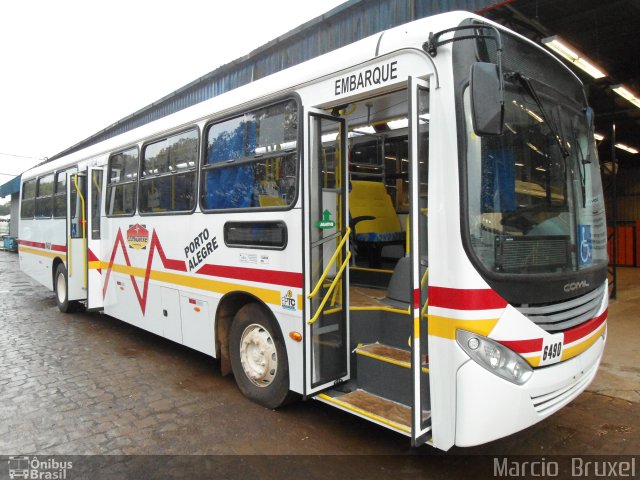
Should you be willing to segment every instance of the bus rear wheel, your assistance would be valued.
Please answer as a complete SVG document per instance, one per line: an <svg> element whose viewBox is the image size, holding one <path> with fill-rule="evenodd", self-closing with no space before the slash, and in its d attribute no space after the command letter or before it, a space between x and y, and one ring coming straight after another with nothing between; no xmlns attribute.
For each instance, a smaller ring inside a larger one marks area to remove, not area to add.
<svg viewBox="0 0 640 480"><path fill-rule="evenodd" d="M255 402L268 408L275 409L287 403L294 396L289 390L289 382L288 363L285 345L278 329L266 314L261 306L255 303L250 303L241 308L236 314L231 325L229 340L229 348L232 370L237 384L241 392L248 398Z"/></svg>
<svg viewBox="0 0 640 480"><path fill-rule="evenodd" d="M79 303L75 301L69 301L68 296L68 276L66 267L63 263L59 263L56 269L54 280L54 289L57 305L60 311L64 313L70 312L76 309Z"/></svg>

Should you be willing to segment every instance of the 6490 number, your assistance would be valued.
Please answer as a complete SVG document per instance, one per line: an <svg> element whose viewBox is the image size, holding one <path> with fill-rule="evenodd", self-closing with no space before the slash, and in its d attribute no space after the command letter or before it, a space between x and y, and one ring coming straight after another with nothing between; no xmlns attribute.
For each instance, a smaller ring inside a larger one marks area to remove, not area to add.
<svg viewBox="0 0 640 480"><path fill-rule="evenodd" d="M557 358L561 355L562 346L562 342L558 342L553 344L545 346L543 351L543 355L542 359L543 361L550 360Z"/></svg>

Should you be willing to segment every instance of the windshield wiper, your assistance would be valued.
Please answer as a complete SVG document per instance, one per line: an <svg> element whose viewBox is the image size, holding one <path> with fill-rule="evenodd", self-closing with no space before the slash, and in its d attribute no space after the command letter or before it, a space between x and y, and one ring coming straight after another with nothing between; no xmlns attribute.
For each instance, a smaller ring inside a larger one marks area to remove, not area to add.
<svg viewBox="0 0 640 480"><path fill-rule="evenodd" d="M544 106L531 82L530 78L524 76L518 72L513 72L506 75L510 80L513 79L517 80L526 91L533 99L539 109L543 119L547 123L552 135L556 141L564 160L570 155L560 136L559 131L552 119L546 112Z"/></svg>
<svg viewBox="0 0 640 480"><path fill-rule="evenodd" d="M591 163L591 159L585 158L582 148L578 139L577 133L574 129L573 133L573 137L577 148L576 148L579 153L579 161L580 163L579 168L581 188L582 198L582 208L586 208L586 165Z"/></svg>

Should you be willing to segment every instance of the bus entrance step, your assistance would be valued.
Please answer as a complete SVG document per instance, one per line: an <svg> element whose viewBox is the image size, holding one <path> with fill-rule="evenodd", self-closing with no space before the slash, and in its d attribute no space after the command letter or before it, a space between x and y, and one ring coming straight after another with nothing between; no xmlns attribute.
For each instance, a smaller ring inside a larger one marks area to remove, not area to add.
<svg viewBox="0 0 640 480"><path fill-rule="evenodd" d="M372 393L399 403L408 405L412 403L413 393L413 380L411 368L411 355L409 351L378 343L358 346L354 352L357 356L357 364L356 371L358 387ZM423 365L421 382L428 387L428 368Z"/></svg>
<svg viewBox="0 0 640 480"><path fill-rule="evenodd" d="M411 435L411 408L406 405L398 403L360 389L345 394L334 390L318 394L315 398L318 400L367 419L381 425L403 434L407 435Z"/></svg>

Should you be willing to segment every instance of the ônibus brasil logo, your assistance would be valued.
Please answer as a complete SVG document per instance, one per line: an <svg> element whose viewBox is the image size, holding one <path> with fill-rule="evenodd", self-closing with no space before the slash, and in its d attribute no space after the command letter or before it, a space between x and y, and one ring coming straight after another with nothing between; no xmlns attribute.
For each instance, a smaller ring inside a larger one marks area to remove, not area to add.
<svg viewBox="0 0 640 480"><path fill-rule="evenodd" d="M67 471L73 469L73 462L69 461L61 461L54 458L48 458L45 460L41 460L36 457L31 458L27 456L9 456L8 461L9 479L15 479L19 478L28 479L39 479L62 480L67 479Z"/></svg>

